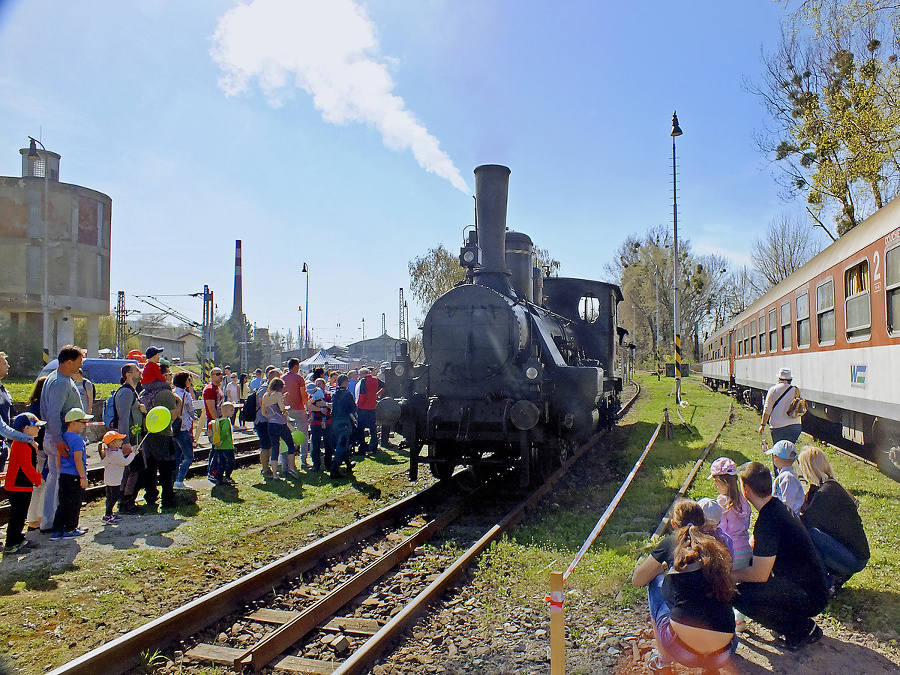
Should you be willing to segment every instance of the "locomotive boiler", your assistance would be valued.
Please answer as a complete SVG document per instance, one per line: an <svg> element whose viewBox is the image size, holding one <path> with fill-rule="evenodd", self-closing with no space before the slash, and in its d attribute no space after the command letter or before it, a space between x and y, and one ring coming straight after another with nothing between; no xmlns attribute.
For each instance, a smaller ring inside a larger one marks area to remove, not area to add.
<svg viewBox="0 0 900 675"><path fill-rule="evenodd" d="M405 346L385 374L387 396L379 402L378 417L401 434L410 452L410 479L417 479L419 465L427 462L436 478L447 479L458 465L515 468L523 485L544 480L556 464L600 428L612 424L619 408L622 380L618 369L620 344L625 332L617 327L616 311L623 294L617 286L599 281L544 276L534 264L532 240L526 235L505 229L510 169L495 164L476 167L476 223L460 253L460 263L466 270L466 279L439 298L429 309L423 327L424 363L414 365Z"/></svg>

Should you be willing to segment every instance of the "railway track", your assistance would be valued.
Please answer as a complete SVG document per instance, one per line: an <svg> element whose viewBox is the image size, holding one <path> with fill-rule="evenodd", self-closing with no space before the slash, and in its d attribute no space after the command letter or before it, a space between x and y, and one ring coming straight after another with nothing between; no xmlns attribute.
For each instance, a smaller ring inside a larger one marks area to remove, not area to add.
<svg viewBox="0 0 900 675"><path fill-rule="evenodd" d="M201 597L52 671L51 675L118 675L140 664L141 654L181 646L185 657L193 662L220 664L243 670L273 666L280 671L312 674L355 673L372 666L398 636L434 603L497 537L517 523L540 502L576 461L602 438L601 432L584 445L535 492L522 498L514 493L505 495L489 483L466 493L458 483L451 489L442 482L402 500ZM456 544L466 535L468 546L462 555L454 556L433 542L449 533ZM638 388L619 413L622 417L640 393Z"/></svg>

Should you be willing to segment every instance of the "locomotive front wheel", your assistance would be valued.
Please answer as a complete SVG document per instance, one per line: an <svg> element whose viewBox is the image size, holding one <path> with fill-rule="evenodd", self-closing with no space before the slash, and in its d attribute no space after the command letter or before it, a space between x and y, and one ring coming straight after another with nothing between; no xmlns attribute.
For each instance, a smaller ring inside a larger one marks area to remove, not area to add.
<svg viewBox="0 0 900 675"><path fill-rule="evenodd" d="M450 460L450 453L444 448L429 445L429 450L428 455L430 459L438 459L444 461L434 462L430 462L430 469L433 476L440 481L445 481L451 478L456 468L456 464Z"/></svg>

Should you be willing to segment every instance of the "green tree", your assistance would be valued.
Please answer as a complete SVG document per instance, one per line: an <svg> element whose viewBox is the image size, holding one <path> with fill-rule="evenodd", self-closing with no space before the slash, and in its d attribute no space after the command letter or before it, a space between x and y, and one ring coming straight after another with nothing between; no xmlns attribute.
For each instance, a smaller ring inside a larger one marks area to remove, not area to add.
<svg viewBox="0 0 900 675"><path fill-rule="evenodd" d="M435 300L466 278L465 269L460 266L458 258L441 244L429 250L425 255L416 258L408 264L410 278L410 289L414 298L425 308L431 307ZM542 269L547 276L559 274L560 262L552 258L548 250L534 247L534 265Z"/></svg>
<svg viewBox="0 0 900 675"><path fill-rule="evenodd" d="M465 270L459 265L458 258L445 248L442 243L431 249L424 255L416 258L408 264L410 278L410 290L413 296L425 308L430 307L436 299L465 279Z"/></svg>
<svg viewBox="0 0 900 675"><path fill-rule="evenodd" d="M829 231L823 220L829 213L837 226L838 234L843 234L896 195L900 184L900 107L896 103L900 90L897 55L882 42L884 36L895 32L884 13L863 14L854 22L835 12L823 16L820 11L811 29L796 26L803 14L795 14L793 27L784 29L777 52L764 57L765 69L762 85L748 84L748 89L760 97L773 123L758 139L761 149L775 160L783 172L782 183L787 198L805 194L809 212L818 226Z"/></svg>
<svg viewBox="0 0 900 675"><path fill-rule="evenodd" d="M619 324L633 334L631 338L636 345L636 361L651 364L658 349L662 358L674 353L674 279L672 255L672 236L665 227L652 228L641 238L630 234L619 248L613 261L606 266L606 272L622 289L624 300L619 306ZM695 359L699 358L699 346L702 336L714 328L717 315L723 315L727 311L722 307L728 263L721 255L695 256L691 250L690 242L679 239L679 304L683 353Z"/></svg>
<svg viewBox="0 0 900 675"><path fill-rule="evenodd" d="M35 376L42 366L42 346L39 332L5 321L0 321L0 350L6 353L10 369L9 374L14 377L30 377ZM51 354L51 359L56 357Z"/></svg>

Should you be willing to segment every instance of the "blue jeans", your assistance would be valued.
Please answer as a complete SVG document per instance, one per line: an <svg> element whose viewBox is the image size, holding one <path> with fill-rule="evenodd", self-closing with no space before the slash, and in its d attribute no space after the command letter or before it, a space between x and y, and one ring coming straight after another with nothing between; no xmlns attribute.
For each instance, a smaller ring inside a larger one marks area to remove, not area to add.
<svg viewBox="0 0 900 675"><path fill-rule="evenodd" d="M177 462L176 482L183 482L187 475L191 464L193 460L193 437L191 431L187 430L177 432L174 437L175 442L180 454L176 460Z"/></svg>
<svg viewBox="0 0 900 675"><path fill-rule="evenodd" d="M254 429L259 439L260 446L260 450L267 450L271 448L268 430L268 422L264 420L262 421L258 421L254 423Z"/></svg>
<svg viewBox="0 0 900 675"><path fill-rule="evenodd" d="M666 574L660 574L648 583L648 601L651 619L654 625L657 639L663 660L669 662L673 661L691 667L717 669L725 665L737 648L738 643L737 636L733 638L729 647L717 653L706 655L697 654L686 647L677 637L671 628L670 621L671 610L662 596L662 585Z"/></svg>
<svg viewBox="0 0 900 675"><path fill-rule="evenodd" d="M335 447L333 460L331 466L329 467L332 474L336 473L343 462L349 463L350 447L349 449L350 439L353 429L352 425L350 422L333 424L332 429L335 441Z"/></svg>
<svg viewBox="0 0 900 675"><path fill-rule="evenodd" d="M846 579L863 569L866 563L861 561L848 549L829 535L817 528L810 528L808 532L829 573L834 572Z"/></svg>
<svg viewBox="0 0 900 675"><path fill-rule="evenodd" d="M792 443L796 444L802 431L802 423L798 423L782 427L776 428L771 428L771 432L773 445L781 440L786 440Z"/></svg>
<svg viewBox="0 0 900 675"><path fill-rule="evenodd" d="M364 430L369 429L368 453L374 453L377 451L378 443L378 435L375 410L369 410L359 409L357 413L358 425L358 435L360 446L359 452L364 454L365 450Z"/></svg>
<svg viewBox="0 0 900 675"><path fill-rule="evenodd" d="M284 440L288 449L287 454L296 454L296 448L291 435L286 424L281 424L268 422L268 434L271 445L271 461L277 461L280 451L280 440Z"/></svg>
<svg viewBox="0 0 900 675"><path fill-rule="evenodd" d="M322 465L322 451L324 447L324 466L330 470L334 452L331 430L331 426L310 426L312 454L312 464L314 469L319 469Z"/></svg>

